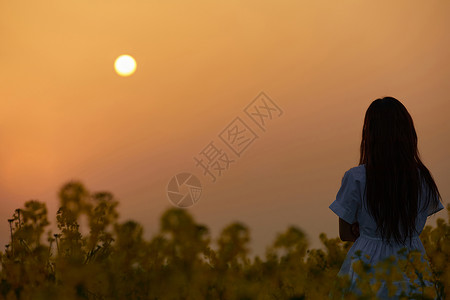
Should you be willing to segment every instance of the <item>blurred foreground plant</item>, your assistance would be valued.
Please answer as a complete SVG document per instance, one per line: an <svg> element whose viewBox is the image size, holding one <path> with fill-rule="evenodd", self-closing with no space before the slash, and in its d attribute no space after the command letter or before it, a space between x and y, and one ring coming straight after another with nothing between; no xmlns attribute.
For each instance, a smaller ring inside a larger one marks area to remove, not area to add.
<svg viewBox="0 0 450 300"><path fill-rule="evenodd" d="M210 232L207 226L197 223L185 209L168 208L160 218L160 231L148 241L144 239L142 226L134 221L118 222L117 199L109 192L89 193L81 183L73 181L64 185L59 192L60 206L56 217L59 233L47 232L47 240L42 240L48 224L46 204L35 200L27 201L24 207L15 211L9 222L11 239L4 252L0 252L1 267L0 274L0 299L232 299L374 299L383 281L394 294L399 286L394 284L403 272L410 278L411 291L409 295L404 294L404 299L444 299L449 292L450 266L449 222L442 219L437 219L437 227L425 226L421 236L432 269L428 271L415 252L399 252L400 261L395 264L392 257L375 266L368 265L361 253L353 266L360 279L357 285L362 292L358 295L349 290L351 283L348 277L338 277L337 274L352 243L342 241L338 238L329 239L324 233L319 236L324 249L308 249L309 244L305 233L297 226L289 226L286 231L277 235L273 243L267 247L264 260L257 255L252 262L249 257L250 232L248 226L238 221L225 227L215 241L216 248L212 249ZM80 218L85 215L90 233L84 236L80 232ZM430 288L424 287L424 281L430 281L435 285ZM450 204L447 209L450 218Z"/></svg>

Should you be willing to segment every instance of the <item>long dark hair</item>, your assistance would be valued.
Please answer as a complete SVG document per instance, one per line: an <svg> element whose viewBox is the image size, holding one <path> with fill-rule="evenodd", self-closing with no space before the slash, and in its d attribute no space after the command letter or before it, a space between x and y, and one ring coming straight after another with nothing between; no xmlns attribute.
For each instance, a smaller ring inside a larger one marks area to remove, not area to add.
<svg viewBox="0 0 450 300"><path fill-rule="evenodd" d="M369 212L377 224L377 230L388 244L393 239L398 243L405 244L407 236L411 237L418 233L415 228L419 202L419 197L422 193L422 186L425 182L428 186L428 193L422 209L429 209L430 200L434 209L438 207L441 196L434 180L429 171L421 161L417 145L417 137L412 118L403 104L393 97L384 97L373 101L368 108L365 115L360 152L360 165L365 164L366 174L366 185L365 192Z"/></svg>

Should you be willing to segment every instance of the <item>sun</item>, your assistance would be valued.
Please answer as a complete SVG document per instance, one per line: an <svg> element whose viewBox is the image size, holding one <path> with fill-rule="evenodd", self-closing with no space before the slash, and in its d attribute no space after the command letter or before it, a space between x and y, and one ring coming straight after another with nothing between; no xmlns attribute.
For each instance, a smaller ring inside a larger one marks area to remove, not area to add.
<svg viewBox="0 0 450 300"><path fill-rule="evenodd" d="M121 55L115 60L114 67L115 71L120 75L125 77L131 75L135 72L136 68L137 65L135 60L132 56L128 55Z"/></svg>

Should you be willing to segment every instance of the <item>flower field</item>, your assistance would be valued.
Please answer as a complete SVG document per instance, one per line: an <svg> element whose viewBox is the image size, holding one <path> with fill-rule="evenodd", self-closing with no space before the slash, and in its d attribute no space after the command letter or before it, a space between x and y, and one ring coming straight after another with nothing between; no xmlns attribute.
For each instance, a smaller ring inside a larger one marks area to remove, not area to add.
<svg viewBox="0 0 450 300"><path fill-rule="evenodd" d="M324 249L309 249L305 233L299 227L291 226L276 236L263 258L257 256L251 262L249 255L250 230L244 223L235 222L225 227L217 238L212 238L206 225L196 223L187 210L171 208L164 212L160 218L160 231L149 240L143 239L143 227L135 221L118 222L117 201L110 192L89 193L81 182L68 182L59 191L60 207L56 217L58 232L47 230L49 223L45 203L34 200L26 202L24 206L12 213L12 217L3 226L10 226L10 242L0 253L0 299L233 299L374 299L382 280L395 292L395 287L391 284L400 277L399 269L406 273L411 279L412 292L403 299L445 299L450 297L450 205L447 205L448 220L438 219L435 227L426 226L420 236L427 253L431 268L431 276L427 276L416 252L398 254L404 258L396 268L389 259L377 265L375 273L366 272L370 267L362 259L354 264L354 270L362 277L358 285L363 295L357 295L347 291L350 283L348 278L336 276L351 244L320 234ZM83 236L78 228L82 214L88 220L89 234ZM425 287L412 283L416 279L433 281L434 287Z"/></svg>

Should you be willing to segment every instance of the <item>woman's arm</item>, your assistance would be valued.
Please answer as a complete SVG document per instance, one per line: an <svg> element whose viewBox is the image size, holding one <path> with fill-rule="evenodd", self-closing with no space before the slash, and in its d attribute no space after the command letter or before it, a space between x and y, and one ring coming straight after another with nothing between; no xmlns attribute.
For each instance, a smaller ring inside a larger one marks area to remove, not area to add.
<svg viewBox="0 0 450 300"><path fill-rule="evenodd" d="M343 241L347 241L354 242L359 236L359 227L358 223L350 224L343 220L344 219L339 218L339 235L341 240Z"/></svg>

